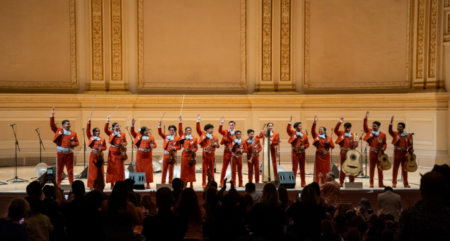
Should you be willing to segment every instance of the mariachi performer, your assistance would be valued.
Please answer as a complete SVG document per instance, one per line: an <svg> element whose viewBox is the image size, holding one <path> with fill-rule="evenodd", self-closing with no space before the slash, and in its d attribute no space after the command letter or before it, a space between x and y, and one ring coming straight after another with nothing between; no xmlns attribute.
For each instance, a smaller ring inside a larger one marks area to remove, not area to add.
<svg viewBox="0 0 450 241"><path fill-rule="evenodd" d="M95 164L102 155L103 157L103 151L107 150L105 138L100 137L100 129L96 127L91 131L91 118L89 118L88 123L86 129L86 133L89 141L87 145L91 148L91 152L89 157L88 172L88 178L87 185L90 190L93 190L94 186L94 182L97 178L98 172L97 167ZM104 173L104 167L102 164L102 169L101 173Z"/></svg>
<svg viewBox="0 0 450 241"><path fill-rule="evenodd" d="M113 189L114 185L117 181L125 181L125 173L123 161L122 162L121 157L120 146L127 146L126 136L124 132L121 132L120 128L121 126L117 123L112 123L112 130L109 129L109 124L110 118L108 115L104 129L105 133L109 136L109 141L110 145L109 149L107 167L106 182L111 184L111 189Z"/></svg>
<svg viewBox="0 0 450 241"><path fill-rule="evenodd" d="M146 176L147 189L150 189L150 183L153 183L153 168L152 164L153 160L152 157L152 153L153 149L157 147L154 137L150 135L150 129L144 126L136 132L134 127L136 120L132 118L131 133L135 140L135 145L137 149L136 159L135 172L144 172Z"/></svg>
<svg viewBox="0 0 450 241"><path fill-rule="evenodd" d="M192 127L186 127L183 133L182 118L180 115L179 120L179 126L180 144L183 150L182 154L181 165L181 172L180 177L183 181L186 188L188 181L190 184L190 188L193 188L193 184L196 180L195 174L196 162L194 162L195 158L195 154L198 149L198 141L196 137L192 136Z"/></svg>

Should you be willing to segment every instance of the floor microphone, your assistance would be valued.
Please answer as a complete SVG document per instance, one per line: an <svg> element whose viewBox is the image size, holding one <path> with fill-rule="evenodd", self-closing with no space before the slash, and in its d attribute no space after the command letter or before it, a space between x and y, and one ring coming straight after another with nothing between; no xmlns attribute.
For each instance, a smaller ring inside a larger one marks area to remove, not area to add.
<svg viewBox="0 0 450 241"><path fill-rule="evenodd" d="M17 124L15 124L10 124L7 126L13 126Z"/></svg>

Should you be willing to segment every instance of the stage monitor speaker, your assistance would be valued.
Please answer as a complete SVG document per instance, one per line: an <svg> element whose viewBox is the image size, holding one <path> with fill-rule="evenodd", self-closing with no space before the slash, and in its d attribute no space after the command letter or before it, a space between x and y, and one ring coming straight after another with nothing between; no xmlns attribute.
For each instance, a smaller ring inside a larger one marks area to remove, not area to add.
<svg viewBox="0 0 450 241"><path fill-rule="evenodd" d="M56 181L56 173L57 173L56 171L56 167L51 167L53 171L54 175L54 178L55 180L52 181ZM39 177L39 182L42 183L43 181L44 175L47 175L45 171L45 173ZM63 171L62 181L63 180L67 177L67 176Z"/></svg>
<svg viewBox="0 0 450 241"><path fill-rule="evenodd" d="M173 190L172 185L173 184L156 184L156 190L160 189L161 188L166 187L170 189L171 190Z"/></svg>
<svg viewBox="0 0 450 241"><path fill-rule="evenodd" d="M296 179L293 172L291 171L284 171L282 172L278 172L277 181L279 184L279 186L283 186L288 189L296 188L295 187L296 183Z"/></svg>
<svg viewBox="0 0 450 241"><path fill-rule="evenodd" d="M345 182L344 184L344 188L347 189L363 189L363 183L361 182Z"/></svg>
<svg viewBox="0 0 450 241"><path fill-rule="evenodd" d="M144 190L145 188L146 177L145 172L132 172L130 173L129 174L129 178L135 181L134 188L135 189L139 189Z"/></svg>
<svg viewBox="0 0 450 241"><path fill-rule="evenodd" d="M258 191L262 191L264 187L265 183L255 183L255 190Z"/></svg>
<svg viewBox="0 0 450 241"><path fill-rule="evenodd" d="M331 163L331 171L335 176L335 178L339 178L340 172L340 170L336 167L334 163Z"/></svg>

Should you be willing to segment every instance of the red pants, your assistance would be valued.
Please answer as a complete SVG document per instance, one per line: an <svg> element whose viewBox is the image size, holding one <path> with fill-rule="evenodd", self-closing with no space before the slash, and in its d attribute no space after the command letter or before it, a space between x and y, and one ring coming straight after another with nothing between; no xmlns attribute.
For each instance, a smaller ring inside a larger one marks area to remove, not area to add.
<svg viewBox="0 0 450 241"><path fill-rule="evenodd" d="M252 163L248 162L249 158L249 156L247 156L248 173L249 183L252 183L253 177L253 170L255 173L255 183L259 183L260 170L259 169L259 155L254 155L252 159Z"/></svg>
<svg viewBox="0 0 450 241"><path fill-rule="evenodd" d="M319 182L319 173L322 173L324 179L325 179L327 172L328 174L331 170L331 166L330 153L324 154L316 152L315 158L314 173L314 182L320 183Z"/></svg>
<svg viewBox="0 0 450 241"><path fill-rule="evenodd" d="M397 181L398 169L401 164L401 170L403 177L403 183L404 185L408 185L408 175L406 171L404 170L404 166L407 162L407 157L406 159L407 152L403 152L399 150L394 150L394 156L393 175L392 183L397 185Z"/></svg>
<svg viewBox="0 0 450 241"><path fill-rule="evenodd" d="M233 183L236 187L236 170L238 173L239 187L243 187L242 167L242 156L238 157L234 156L232 156L231 165L231 177Z"/></svg>
<svg viewBox="0 0 450 241"><path fill-rule="evenodd" d="M152 156L152 152L146 152L138 150L136 156L136 163L135 168L136 168L135 172L144 172L146 176L146 183L152 183L153 181L153 175Z"/></svg>
<svg viewBox="0 0 450 241"><path fill-rule="evenodd" d="M220 186L224 185L223 184L224 178L226 174L227 169L230 163L231 163L232 153L230 151L224 150L223 159L223 163L221 175L220 180Z"/></svg>
<svg viewBox="0 0 450 241"><path fill-rule="evenodd" d="M108 156L108 158L106 180L107 183L115 183L118 181L124 181L125 179L125 173L123 161L120 160L120 150L114 147L110 146Z"/></svg>
<svg viewBox="0 0 450 241"><path fill-rule="evenodd" d="M378 175L378 182L380 187L384 186L383 181L383 171L380 170L377 165L379 162L378 157L378 153L373 153L375 152L370 151L370 185L373 186L374 180L375 169L377 169Z"/></svg>
<svg viewBox="0 0 450 241"><path fill-rule="evenodd" d="M94 163L95 161L96 163L98 159L98 155L92 152L91 152L89 157L88 172L88 178L87 185L89 188L93 188L94 186L94 182L97 178L98 172L98 170ZM102 173L104 173L104 165L102 165Z"/></svg>
<svg viewBox="0 0 450 241"><path fill-rule="evenodd" d="M295 179L297 176L297 172L298 168L300 168L301 184L302 187L306 186L305 175L305 164L306 156L304 152L302 153L291 152L292 165L292 169L294 173L294 174Z"/></svg>
<svg viewBox="0 0 450 241"><path fill-rule="evenodd" d="M207 183L206 176L207 178L207 169L209 169L210 177L211 175L212 180L214 180L214 167L215 157L215 153L211 153L203 152L202 159L202 186L205 187Z"/></svg>
<svg viewBox="0 0 450 241"><path fill-rule="evenodd" d="M72 184L74 180L73 175L73 159L74 155L73 153L67 154L65 154L61 152L57 152L57 158L56 167L57 171L56 176L56 181L58 185L60 185L62 181L64 166L66 166L68 178L71 185Z"/></svg>
<svg viewBox="0 0 450 241"><path fill-rule="evenodd" d="M169 154L164 154L162 166L162 178L161 183L163 184L167 183L166 182L167 171L169 171L169 184L171 184L173 179L174 164L169 164L170 160L171 162ZM174 157L175 159L176 157L176 153Z"/></svg>
<svg viewBox="0 0 450 241"><path fill-rule="evenodd" d="M183 183L194 182L196 181L195 172L195 165L189 165L190 158L191 156L191 152L183 151L182 153L181 168L180 179L181 179L185 182Z"/></svg>
<svg viewBox="0 0 450 241"><path fill-rule="evenodd" d="M346 154L348 153L340 151L342 152L340 154L341 162L340 160L341 167L339 179L340 180L340 184L342 184L344 183L346 174L343 171L343 163L344 163L346 159ZM351 175L349 175L349 180L350 182L354 182L355 178L355 176Z"/></svg>

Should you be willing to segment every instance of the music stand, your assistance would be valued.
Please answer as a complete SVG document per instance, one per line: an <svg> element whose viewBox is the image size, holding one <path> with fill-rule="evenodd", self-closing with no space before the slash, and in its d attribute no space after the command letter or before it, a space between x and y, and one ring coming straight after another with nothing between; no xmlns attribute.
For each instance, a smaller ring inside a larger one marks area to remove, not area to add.
<svg viewBox="0 0 450 241"><path fill-rule="evenodd" d="M10 125L12 128L15 138L15 177L12 179L7 180L7 182L17 183L20 182L27 182L29 181L24 179L18 178L17 171L18 164L17 161L17 150L21 151L20 150L19 144L18 142L15 129L14 130L14 125Z"/></svg>
<svg viewBox="0 0 450 241"><path fill-rule="evenodd" d="M367 141L366 143L366 147L364 148L364 152L363 151L363 135L361 135L360 139L361 143L360 148L361 146L361 154L363 153L364 153L364 154L365 162L365 172L366 173L362 172L360 177L358 178L367 179L370 177L367 174L368 157L367 154ZM363 156L361 155L361 159Z"/></svg>

